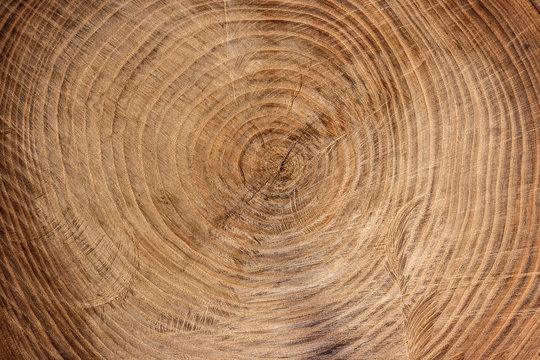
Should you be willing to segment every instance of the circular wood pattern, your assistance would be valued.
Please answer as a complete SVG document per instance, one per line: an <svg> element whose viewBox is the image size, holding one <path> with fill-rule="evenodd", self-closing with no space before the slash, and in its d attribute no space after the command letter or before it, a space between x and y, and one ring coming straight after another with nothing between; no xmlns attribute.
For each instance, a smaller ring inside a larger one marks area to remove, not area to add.
<svg viewBox="0 0 540 360"><path fill-rule="evenodd" d="M528 359L540 357L540 146L540 4L535 0L316 0L5 0L0 3L0 353L4 359Z"/></svg>

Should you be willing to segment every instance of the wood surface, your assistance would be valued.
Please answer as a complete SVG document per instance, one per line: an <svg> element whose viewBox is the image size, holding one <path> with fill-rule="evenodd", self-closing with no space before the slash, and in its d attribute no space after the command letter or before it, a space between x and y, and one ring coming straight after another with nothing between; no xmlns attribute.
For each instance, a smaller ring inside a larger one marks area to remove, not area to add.
<svg viewBox="0 0 540 360"><path fill-rule="evenodd" d="M540 359L540 2L534 0L0 0L0 359Z"/></svg>

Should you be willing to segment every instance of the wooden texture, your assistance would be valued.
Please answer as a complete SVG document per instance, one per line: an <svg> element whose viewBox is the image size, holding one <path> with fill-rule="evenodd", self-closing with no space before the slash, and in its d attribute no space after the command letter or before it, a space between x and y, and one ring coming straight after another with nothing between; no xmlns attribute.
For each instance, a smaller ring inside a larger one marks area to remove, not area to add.
<svg viewBox="0 0 540 360"><path fill-rule="evenodd" d="M1 0L0 15L0 359L540 359L540 147L540 3L536 0L158 0Z"/></svg>

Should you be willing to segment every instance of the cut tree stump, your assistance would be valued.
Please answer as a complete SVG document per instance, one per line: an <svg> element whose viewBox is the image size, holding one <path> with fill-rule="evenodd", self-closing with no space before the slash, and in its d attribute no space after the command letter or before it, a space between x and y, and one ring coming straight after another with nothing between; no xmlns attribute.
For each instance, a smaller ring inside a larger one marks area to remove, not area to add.
<svg viewBox="0 0 540 360"><path fill-rule="evenodd" d="M462 359L540 359L540 2L531 0L1 0L0 15L0 359Z"/></svg>

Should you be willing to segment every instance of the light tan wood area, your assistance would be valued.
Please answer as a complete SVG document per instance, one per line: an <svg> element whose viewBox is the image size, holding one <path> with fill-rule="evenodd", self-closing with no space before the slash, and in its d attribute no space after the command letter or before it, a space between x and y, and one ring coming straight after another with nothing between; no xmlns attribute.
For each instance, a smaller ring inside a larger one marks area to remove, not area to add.
<svg viewBox="0 0 540 360"><path fill-rule="evenodd" d="M530 0L1 0L0 15L0 359L409 359L524 359L540 359L540 2Z"/></svg>

